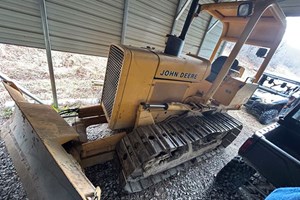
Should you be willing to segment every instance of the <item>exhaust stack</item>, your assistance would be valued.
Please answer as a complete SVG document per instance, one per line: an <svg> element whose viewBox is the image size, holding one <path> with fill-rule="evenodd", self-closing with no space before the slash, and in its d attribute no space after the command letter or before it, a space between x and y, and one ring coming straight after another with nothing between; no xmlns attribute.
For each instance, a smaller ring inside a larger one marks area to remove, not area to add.
<svg viewBox="0 0 300 200"><path fill-rule="evenodd" d="M183 27L181 33L179 37L178 37L174 35L167 35L168 38L164 52L166 54L177 56L179 56L181 53L184 45L184 41L188 30L190 26L197 8L198 6L198 1L200 0L193 0L187 16ZM200 7L199 6L197 13L200 11Z"/></svg>

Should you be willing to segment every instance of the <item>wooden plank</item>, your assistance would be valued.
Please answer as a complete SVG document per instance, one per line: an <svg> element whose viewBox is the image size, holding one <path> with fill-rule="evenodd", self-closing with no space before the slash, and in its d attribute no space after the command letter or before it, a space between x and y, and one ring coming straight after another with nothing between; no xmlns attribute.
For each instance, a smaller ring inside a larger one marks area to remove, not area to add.
<svg viewBox="0 0 300 200"><path fill-rule="evenodd" d="M114 151L115 149L116 144L126 135L126 132L120 132L122 133L115 134L111 136L106 137L98 140L92 141L82 144L82 148L81 157L84 158L98 154L111 151Z"/></svg>
<svg viewBox="0 0 300 200"><path fill-rule="evenodd" d="M80 122L78 123L83 123L85 127L87 127L91 125L98 124L107 123L106 117L104 116L95 116L97 117L93 117L80 119Z"/></svg>
<svg viewBox="0 0 300 200"><path fill-rule="evenodd" d="M113 159L115 154L115 151L111 151L109 152L105 152L107 153L100 154L86 158L85 158L81 160L81 166L84 168L92 166L97 164L101 164L108 161Z"/></svg>
<svg viewBox="0 0 300 200"><path fill-rule="evenodd" d="M104 113L103 109L101 105L94 105L96 106L92 106L81 108L79 109L78 116L80 118L95 116L99 116L104 115Z"/></svg>

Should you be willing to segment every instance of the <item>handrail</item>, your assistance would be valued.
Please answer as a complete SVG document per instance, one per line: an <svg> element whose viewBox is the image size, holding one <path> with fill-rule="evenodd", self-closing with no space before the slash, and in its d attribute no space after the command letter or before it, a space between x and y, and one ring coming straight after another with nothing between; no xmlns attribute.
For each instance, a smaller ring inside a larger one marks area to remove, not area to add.
<svg viewBox="0 0 300 200"><path fill-rule="evenodd" d="M15 84L22 93L34 100L40 104L45 104L42 100L37 97L25 88L19 84L14 81L6 75L0 72L0 79L2 79L5 83L5 81L12 82Z"/></svg>

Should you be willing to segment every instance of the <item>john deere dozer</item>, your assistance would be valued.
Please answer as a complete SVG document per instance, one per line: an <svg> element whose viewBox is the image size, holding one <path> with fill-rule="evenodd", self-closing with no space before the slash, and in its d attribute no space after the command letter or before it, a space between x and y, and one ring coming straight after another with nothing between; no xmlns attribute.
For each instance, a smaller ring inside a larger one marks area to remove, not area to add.
<svg viewBox="0 0 300 200"><path fill-rule="evenodd" d="M79 109L77 122L71 127L51 106L28 103L13 82L3 82L6 88L16 103L16 107L11 124L1 131L20 177L30 199L100 199L101 189L93 185L84 174L83 169L112 159L116 154L122 168L121 175L126 192L138 192L175 173L178 165L221 147L226 147L235 139L242 129L242 124L225 112L230 109L239 109L257 88L257 83L281 41L286 25L285 16L275 1L270 0L217 3L200 5L197 0L193 0L180 37L169 35L164 53L152 49L112 44L110 47L101 104ZM192 20L196 18L200 12L207 12L223 24L223 32L209 60L190 54L185 55L181 54L187 32ZM244 44L266 47L269 50L256 75L253 79L242 80L243 69L235 58ZM113 135L93 141L87 141L86 128L91 125L107 123ZM223 56L214 59L223 41L228 41L236 43L228 57ZM169 176L161 176L162 171Z"/></svg>

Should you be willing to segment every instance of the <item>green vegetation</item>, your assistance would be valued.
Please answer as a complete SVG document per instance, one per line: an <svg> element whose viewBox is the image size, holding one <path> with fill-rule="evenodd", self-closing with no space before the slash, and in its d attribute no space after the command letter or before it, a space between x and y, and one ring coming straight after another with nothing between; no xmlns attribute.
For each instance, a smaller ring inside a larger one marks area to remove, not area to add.
<svg viewBox="0 0 300 200"><path fill-rule="evenodd" d="M11 107L6 107L8 108L4 108L1 113L0 116L5 119L8 119L12 116L13 112L13 108Z"/></svg>

